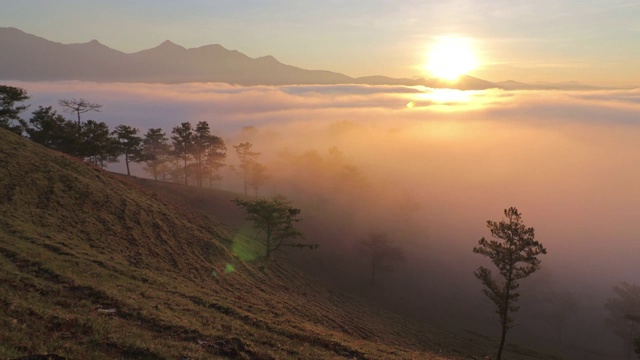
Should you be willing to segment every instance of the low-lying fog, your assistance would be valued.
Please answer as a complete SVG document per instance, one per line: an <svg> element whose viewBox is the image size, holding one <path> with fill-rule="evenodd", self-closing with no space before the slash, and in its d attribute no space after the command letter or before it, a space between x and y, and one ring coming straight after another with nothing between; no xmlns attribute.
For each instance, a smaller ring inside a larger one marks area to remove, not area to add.
<svg viewBox="0 0 640 360"><path fill-rule="evenodd" d="M622 343L605 325L604 301L614 296L610 288L621 281L639 284L638 265L640 246L640 89L580 92L494 90L465 92L396 86L310 86L244 87L216 84L96 84L76 82L29 83L8 82L28 90L33 105L56 105L59 99L81 97L104 105L101 113L85 114L85 119L104 121L112 128L119 124L134 125L144 133L149 127L162 127L170 136L171 128L182 122L208 121L215 134L225 138L228 150L227 164L238 163L232 145L249 140L262 155L259 160L269 168L270 180L260 192L264 195L285 194L301 207L308 239L323 244L318 252L301 255L328 279L339 278L344 287L367 282L367 266L354 249L356 242L371 232L387 232L403 249L408 258L393 272L381 276L378 290L361 290L377 296L387 305L453 327L474 329L497 337L498 318L472 272L486 260L471 251L481 237L489 237L485 220L500 220L504 209L515 205L521 212L526 225L536 228L536 238L549 250L542 258L543 270L522 281L521 310L514 316L522 324L507 335L542 342L558 341L557 318L544 294L575 293L579 310L567 317L562 341L564 345L622 353ZM242 189L238 176L226 171L218 187L238 191ZM254 131L242 130L251 125Z"/></svg>

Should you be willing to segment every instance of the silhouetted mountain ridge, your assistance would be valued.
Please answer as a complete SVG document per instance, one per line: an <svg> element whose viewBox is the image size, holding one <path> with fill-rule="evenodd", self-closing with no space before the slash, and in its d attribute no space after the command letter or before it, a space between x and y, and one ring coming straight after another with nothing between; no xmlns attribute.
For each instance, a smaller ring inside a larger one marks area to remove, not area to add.
<svg viewBox="0 0 640 360"><path fill-rule="evenodd" d="M218 44L208 45L189 49L167 40L153 48L131 53L126 53L112 49L96 40L85 43L64 44L26 33L16 28L0 28L0 48L7 50L0 52L0 79L30 81L71 80L105 82L148 82L157 83L216 82L245 85L347 84L425 86L435 88L451 88L463 90L482 90L492 88L500 88L512 90L521 89L563 88L578 89L595 88L577 84L541 84L531 85L511 81L496 83L465 75L454 82L437 79L422 79L394 78L378 75L355 78L339 73L323 70L309 70L282 63L270 55L252 58L236 50L229 50Z"/></svg>

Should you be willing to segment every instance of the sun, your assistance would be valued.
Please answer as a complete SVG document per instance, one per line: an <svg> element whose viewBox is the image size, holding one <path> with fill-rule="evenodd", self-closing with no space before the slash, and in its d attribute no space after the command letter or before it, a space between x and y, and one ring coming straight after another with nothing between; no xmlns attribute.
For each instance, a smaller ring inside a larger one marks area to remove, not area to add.
<svg viewBox="0 0 640 360"><path fill-rule="evenodd" d="M459 37L444 37L438 39L431 49L428 56L428 61L425 67L433 76L451 81L457 80L460 76L469 72L477 68L478 62L470 39Z"/></svg>

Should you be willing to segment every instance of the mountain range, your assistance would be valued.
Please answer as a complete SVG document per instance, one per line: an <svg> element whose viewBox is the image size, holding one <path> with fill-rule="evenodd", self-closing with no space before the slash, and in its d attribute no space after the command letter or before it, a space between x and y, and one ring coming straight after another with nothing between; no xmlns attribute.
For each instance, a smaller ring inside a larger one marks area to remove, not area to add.
<svg viewBox="0 0 640 360"><path fill-rule="evenodd" d="M514 81L493 82L465 75L453 83L440 79L424 79L394 78L383 76L351 77L340 73L322 70L309 70L281 63L272 56L253 58L235 50L229 50L218 44L187 49L168 40L153 48L133 53L126 53L112 49L95 40L86 43L66 44L55 42L12 28L0 28L0 80L41 81L71 80L103 82L183 83L188 82L219 82L242 85L349 84L424 86L435 88L453 88L463 90L482 90L492 88L511 90L550 89L565 89L580 90L594 88L576 83L550 84L526 84Z"/></svg>

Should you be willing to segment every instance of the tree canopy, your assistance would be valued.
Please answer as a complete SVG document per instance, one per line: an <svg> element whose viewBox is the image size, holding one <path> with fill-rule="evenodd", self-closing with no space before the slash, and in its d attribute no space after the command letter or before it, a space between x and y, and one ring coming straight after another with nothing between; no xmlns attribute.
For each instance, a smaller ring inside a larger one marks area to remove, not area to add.
<svg viewBox="0 0 640 360"><path fill-rule="evenodd" d="M65 99L59 100L59 105L62 106L65 111L69 112L76 113L77 117L77 122L79 126L81 123L81 114L93 111L100 112L102 105L90 102L82 98L78 99L72 98L74 99Z"/></svg>
<svg viewBox="0 0 640 360"><path fill-rule="evenodd" d="M184 182L186 186L188 183L188 170L187 163L192 155L192 148L194 145L194 135L192 125L188 122L183 122L181 125L173 128L171 138L173 142L173 147L174 155L182 160L184 165Z"/></svg>
<svg viewBox="0 0 640 360"><path fill-rule="evenodd" d="M20 123L20 119L19 114L27 109L29 105L20 105L20 103L29 99L30 98L25 90L21 88L3 85L0 85L0 128L4 128L12 131L18 134L22 134L22 127Z"/></svg>
<svg viewBox="0 0 640 360"><path fill-rule="evenodd" d="M609 314L606 323L613 333L622 339L625 353L628 359L634 349L634 339L640 337L640 286L626 282L621 282L613 287L614 296L606 300L605 307Z"/></svg>
<svg viewBox="0 0 640 360"><path fill-rule="evenodd" d="M517 291L519 284L519 280L524 279L539 269L541 261L538 256L547 252L545 248L534 238L534 228L524 226L521 215L515 207L503 210L506 219L498 222L488 220L487 226L495 240L487 240L483 237L479 242L479 247L474 247L472 252L487 256L498 269L499 274L503 281L496 280L490 270L482 266L476 271L475 275L485 287L482 292L496 305L496 312L499 316L502 330L501 341L496 359L500 360L504 347L507 330L513 327L514 320L510 314L518 310L519 306L515 305L521 295Z"/></svg>
<svg viewBox="0 0 640 360"><path fill-rule="evenodd" d="M148 172L157 180L161 178L164 180L166 172L165 165L168 161L167 157L170 155L170 145L166 136L166 133L160 128L150 128L144 136L143 143L142 156L146 164L144 170Z"/></svg>
<svg viewBox="0 0 640 360"><path fill-rule="evenodd" d="M258 152L250 151L253 145L248 142L244 142L233 146L240 161L239 167L242 171L244 187L244 194L246 195L249 184L251 180L250 177L251 171L256 165L258 156L261 154Z"/></svg>
<svg viewBox="0 0 640 360"><path fill-rule="evenodd" d="M361 256L364 256L370 259L371 271L371 284L375 285L376 275L378 271L392 271L395 264L405 259L402 249L396 245L389 239L387 234L383 233L373 233L358 243Z"/></svg>
<svg viewBox="0 0 640 360"><path fill-rule="evenodd" d="M114 138L115 144L115 152L119 155L124 155L127 172L127 175L131 175L129 163L132 162L140 162L144 160L142 150L143 150L142 146L143 140L139 135L138 137L139 129L126 125L118 125L111 134Z"/></svg>
<svg viewBox="0 0 640 360"><path fill-rule="evenodd" d="M232 200L236 205L244 209L246 213L246 219L253 222L254 228L265 236L259 240L264 246L265 256L268 260L272 253L282 247L306 247L312 249L318 248L318 244L310 244L290 242L291 240L302 237L302 233L294 225L300 221L299 216L301 212L300 209L292 207L288 202L281 198L278 197L270 199L244 200L240 199Z"/></svg>

